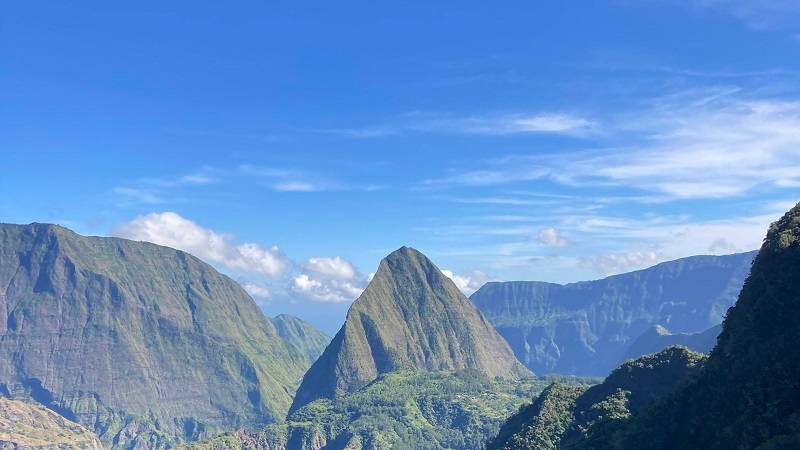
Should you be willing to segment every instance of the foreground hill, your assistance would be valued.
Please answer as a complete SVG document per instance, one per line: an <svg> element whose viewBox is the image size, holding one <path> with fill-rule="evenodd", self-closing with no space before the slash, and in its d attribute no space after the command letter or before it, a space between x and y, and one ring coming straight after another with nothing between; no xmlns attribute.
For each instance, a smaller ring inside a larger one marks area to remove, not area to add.
<svg viewBox="0 0 800 450"><path fill-rule="evenodd" d="M307 355L286 344L250 297L233 281L191 255L162 246L114 238L84 237L58 226L37 224L23 226L2 224L0 232L0 394L34 400L95 431L107 445L159 447L175 441L196 439L227 430L260 427L284 417L292 400L292 393L309 361Z"/></svg>
<svg viewBox="0 0 800 450"><path fill-rule="evenodd" d="M382 260L376 273L366 289L350 308L345 323L321 356L305 375L292 407L293 411L317 399L324 398L333 399L341 395L359 390L382 374L403 370L426 372L449 370L469 370L491 378L514 379L531 375L518 361L504 340L452 282L426 257L414 249L402 247Z"/></svg>
<svg viewBox="0 0 800 450"><path fill-rule="evenodd" d="M552 440L553 448L602 449L648 448L653 449L679 449L692 448L715 449L787 449L800 447L800 328L800 277L800 203L771 226L735 305L729 310L716 346L700 369L680 382L670 393L657 397L647 408L631 409L633 397L621 391L604 403L602 420L586 423L570 436L566 432ZM491 448L509 448L503 443L524 443L513 448L543 448L523 438L525 430L545 416L566 417L565 422L576 420L580 397L560 402L551 412L535 411L531 418L509 422ZM640 383L636 390L650 395L664 391L663 379Z"/></svg>
<svg viewBox="0 0 800 450"><path fill-rule="evenodd" d="M520 361L536 373L552 373L603 376L623 360L627 350L636 338L655 325L664 326L674 333L698 333L721 323L727 309L733 304L750 269L755 252L722 256L695 256L663 263L647 269L596 280L563 285L532 281L487 283L471 296L471 300L509 343Z"/></svg>
<svg viewBox="0 0 800 450"><path fill-rule="evenodd" d="M65 418L41 406L33 404L0 397L0 448L7 449L33 449L52 450L61 449L102 450L103 446L97 437L90 431L84 427Z"/></svg>

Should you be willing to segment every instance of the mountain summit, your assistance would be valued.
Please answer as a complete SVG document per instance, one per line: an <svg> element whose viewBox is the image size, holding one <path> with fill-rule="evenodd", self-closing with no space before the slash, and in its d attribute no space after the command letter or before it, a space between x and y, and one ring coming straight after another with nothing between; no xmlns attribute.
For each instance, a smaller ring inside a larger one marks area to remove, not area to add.
<svg viewBox="0 0 800 450"><path fill-rule="evenodd" d="M433 371L446 370L473 370L488 376L509 379L529 376L530 372L519 363L508 345L492 326L450 280L426 257L414 248L402 247L382 260L376 273L363 293L352 305L343 326L321 356L307 372L297 393L292 409L296 409L318 398L334 398L339 395L357 390L377 378L379 374L401 370Z"/></svg>

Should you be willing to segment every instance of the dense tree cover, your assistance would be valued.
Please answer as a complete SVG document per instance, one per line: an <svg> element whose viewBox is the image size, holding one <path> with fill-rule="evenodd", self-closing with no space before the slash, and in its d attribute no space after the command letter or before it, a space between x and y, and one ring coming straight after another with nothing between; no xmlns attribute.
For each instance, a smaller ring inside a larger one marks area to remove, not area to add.
<svg viewBox="0 0 800 450"><path fill-rule="evenodd" d="M503 425L498 436L488 444L487 449L557 449L590 442L590 447L604 448L599 442L605 434L625 424L632 416L656 400L671 392L695 375L701 366L705 356L682 347L672 347L653 355L649 355L627 362L615 370L600 384L588 388L555 383L547 388L530 406L524 408Z"/></svg>
<svg viewBox="0 0 800 450"><path fill-rule="evenodd" d="M245 435L241 433L222 436L194 448L212 449L235 448L266 449L279 448L275 443L285 443L288 449L324 448L335 450L348 448L379 449L479 449L492 436L496 434L502 422L520 408L524 401L548 384L552 380L530 378L515 382L498 378L492 379L473 371L423 373L410 371L401 371L383 375L360 391L331 400L323 399L312 402L292 414L286 424L273 426L259 433ZM590 379L563 378L559 385L588 383L595 381Z"/></svg>
<svg viewBox="0 0 800 450"><path fill-rule="evenodd" d="M612 392L614 378L622 379L618 370L598 387L589 389L568 408L575 417L574 424L560 436L558 448L591 449L628 449L632 448L671 449L701 448L706 449L785 449L800 448L800 301L800 203L771 226L737 302L728 312L717 344L705 363L686 358L686 377L665 394L664 382L675 376L661 370L651 372L657 376L629 378L637 385L618 386L619 390ZM499 437L521 435L533 422L528 420ZM667 365L670 370L683 370L679 366ZM546 414L542 410L530 415L535 417ZM592 392L602 395L592 399ZM494 444L489 448L503 448Z"/></svg>

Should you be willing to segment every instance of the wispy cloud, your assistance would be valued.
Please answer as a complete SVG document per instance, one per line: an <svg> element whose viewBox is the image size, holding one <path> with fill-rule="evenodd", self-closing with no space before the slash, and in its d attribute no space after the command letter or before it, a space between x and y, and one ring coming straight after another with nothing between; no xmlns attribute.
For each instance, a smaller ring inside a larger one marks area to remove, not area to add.
<svg viewBox="0 0 800 450"><path fill-rule="evenodd" d="M348 128L323 129L314 131L341 135L356 138L377 138L407 133L436 133L481 135L496 136L530 134L551 134L581 137L600 132L600 126L597 122L583 117L561 112L511 113L462 116L458 115L421 112L415 112L401 116L383 125Z"/></svg>
<svg viewBox="0 0 800 450"><path fill-rule="evenodd" d="M474 170L455 171L439 179L424 181L425 186L459 185L464 186L488 186L544 180L563 185L579 187L603 186L632 188L660 195L662 199L719 198L739 196L756 189L787 187L800 181L800 102L775 99L751 99L731 89L658 98L650 109L622 115L616 119L616 126L608 132L615 134L614 139L638 142L624 147L599 150L552 153L534 156L514 156L481 162L484 167Z"/></svg>

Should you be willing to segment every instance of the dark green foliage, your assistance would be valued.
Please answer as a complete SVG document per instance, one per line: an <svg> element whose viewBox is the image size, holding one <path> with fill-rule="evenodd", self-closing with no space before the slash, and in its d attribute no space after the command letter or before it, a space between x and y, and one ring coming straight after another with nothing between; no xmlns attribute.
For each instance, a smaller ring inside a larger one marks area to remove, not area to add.
<svg viewBox="0 0 800 450"><path fill-rule="evenodd" d="M504 424L499 435L488 445L487 449L549 449L578 447L585 448L611 448L605 438L628 423L632 416L669 394L694 377L700 369L705 357L682 347L672 347L658 353L627 362L610 374L602 383L586 389L578 387L553 384L544 391L531 406L523 409Z"/></svg>
<svg viewBox="0 0 800 450"><path fill-rule="evenodd" d="M623 361L632 343L647 330L656 325L663 325L675 333L697 333L719 324L728 308L733 304L749 271L755 252L723 256L695 256L663 263L650 268L597 280L562 285L532 281L492 282L486 284L471 296L471 300L509 343L517 358L536 374L554 373L604 376ZM660 350L663 346L641 353L626 356L633 357ZM689 343L674 340L667 343L693 346Z"/></svg>
<svg viewBox="0 0 800 450"><path fill-rule="evenodd" d="M800 299L800 204L771 226L736 305L728 313L716 348L712 351L705 369L697 380L639 418L616 438L624 445L635 445L648 442L651 448L684 448L688 446L715 449L770 447L777 448L796 441L800 428Z"/></svg>
<svg viewBox="0 0 800 450"><path fill-rule="evenodd" d="M601 385L590 389L576 400L573 410L576 425L562 435L559 447L579 449L628 449L637 448L660 449L787 449L800 447L800 296L800 204L771 226L735 305L728 313L716 346L704 364L690 358L683 361L685 368L669 364L658 370L644 370L637 361L633 367L628 363L616 371ZM685 372L683 380L666 388L664 383Z"/></svg>
<svg viewBox="0 0 800 450"><path fill-rule="evenodd" d="M402 371L382 375L360 391L342 396L334 400L322 399L310 403L290 415L284 431L276 428L259 433L250 434L248 439L237 438L238 442L267 441L266 434L274 442L282 438L288 450L303 450L310 442L325 443L325 450L340 450L358 443L359 448L374 450L385 448L416 450L452 449L469 450L481 448L488 438L494 435L503 421L517 410L524 401L543 387L549 380L525 379L515 382L499 379L492 379L473 371L424 373L409 371ZM268 449L275 448L270 446L252 447L226 447L213 443L221 441L231 442L231 434L197 448L249 448ZM586 381L574 379L564 381L578 383Z"/></svg>
<svg viewBox="0 0 800 450"><path fill-rule="evenodd" d="M572 386L557 383L553 383L544 390L532 404L525 406L505 423L496 437L487 445L488 449L514 450L519 449L537 449L546 450L558 448L561 437L572 424L574 420L572 407L577 397L585 391L586 387L578 385Z"/></svg>

